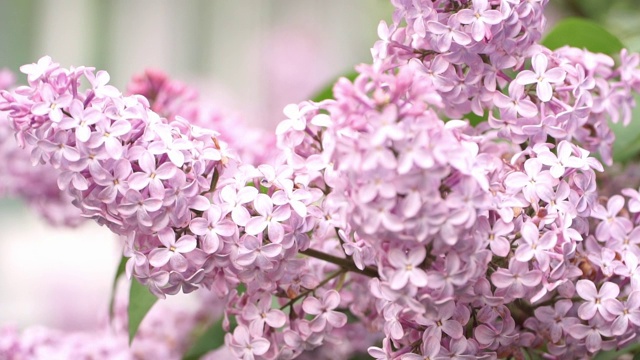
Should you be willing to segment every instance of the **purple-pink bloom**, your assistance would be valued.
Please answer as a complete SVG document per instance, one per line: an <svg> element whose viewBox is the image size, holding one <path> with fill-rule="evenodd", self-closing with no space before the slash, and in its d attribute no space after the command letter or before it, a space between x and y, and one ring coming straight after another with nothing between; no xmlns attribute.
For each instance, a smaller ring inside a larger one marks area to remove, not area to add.
<svg viewBox="0 0 640 360"><path fill-rule="evenodd" d="M183 235L176 241L176 235L173 229L167 228L157 234L160 241L165 247L153 249L149 255L149 264L155 267L161 267L168 263L172 269L181 272L187 271L189 264L183 254L188 253L195 249L197 245L197 241L195 237L191 235Z"/></svg>
<svg viewBox="0 0 640 360"><path fill-rule="evenodd" d="M406 254L402 249L395 248L390 250L388 258L391 265L395 267L395 271L389 276L389 282L391 289L398 290L406 286L409 282L413 285L419 287L423 287L427 285L428 277L425 271L419 268L419 267L426 257L426 249L421 246L409 250Z"/></svg>
<svg viewBox="0 0 640 360"><path fill-rule="evenodd" d="M539 270L529 270L529 263L517 261L515 258L511 258L509 265L509 269L500 268L491 275L491 282L499 289L503 291L501 293L510 298L521 298L525 296L528 289L540 285L542 278L542 272Z"/></svg>
<svg viewBox="0 0 640 360"><path fill-rule="evenodd" d="M518 74L515 80L520 85L536 84L536 92L539 99L544 102L550 101L553 95L553 89L551 84L560 83L564 81L566 74L565 70L557 67L547 70L548 64L548 59L546 55L542 53L538 53L532 57L532 63L533 71L529 70L524 70Z"/></svg>
<svg viewBox="0 0 640 360"><path fill-rule="evenodd" d="M585 300L578 309L578 316L584 320L591 320L598 312L605 319L609 321L614 320L614 315L609 310L619 306L615 303L619 302L616 298L620 292L618 285L612 282L604 282L598 292L595 285L591 280L581 279L576 284L576 291L581 298Z"/></svg>
<svg viewBox="0 0 640 360"><path fill-rule="evenodd" d="M233 335L229 334L225 337L226 342L230 347L234 354L243 360L254 360L257 356L264 355L269 349L271 344L267 339L255 336L243 325L238 325L234 330Z"/></svg>
<svg viewBox="0 0 640 360"><path fill-rule="evenodd" d="M480 41L485 37L490 38L491 36L490 25L494 25L499 23L502 21L503 17L500 11L491 9L489 2L486 0L473 0L471 9L464 9L458 12L457 16L460 23L467 24L471 24L471 32L472 36L475 41Z"/></svg>
<svg viewBox="0 0 640 360"><path fill-rule="evenodd" d="M334 290L330 290L323 294L322 301L312 296L308 296L302 303L302 308L307 314L316 315L310 324L311 331L318 332L324 331L328 324L335 328L339 328L345 325L347 321L347 316L343 313L333 310L340 305L340 296L338 292Z"/></svg>

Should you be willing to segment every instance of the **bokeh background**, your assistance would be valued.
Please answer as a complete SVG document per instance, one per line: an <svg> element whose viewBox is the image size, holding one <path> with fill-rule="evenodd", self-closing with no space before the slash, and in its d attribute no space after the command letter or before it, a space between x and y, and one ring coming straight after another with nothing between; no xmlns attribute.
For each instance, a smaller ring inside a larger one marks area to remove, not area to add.
<svg viewBox="0 0 640 360"><path fill-rule="evenodd" d="M64 66L85 65L107 70L111 75L112 83L122 90L132 75L151 67L163 70L172 76L198 88L204 100L238 114L252 125L273 129L282 116L280 111L286 104L307 99L338 75L350 71L357 63L370 62L370 48L377 38L376 29L380 19L391 20L392 7L386 0L110 0L0 0L0 66L17 71L20 65L34 62L43 55L49 55ZM120 256L117 240L105 229L90 222L74 230L52 228L26 209L19 199L0 199L0 326L10 323L22 327L38 324L68 330L88 329L95 326L107 305L113 276ZM566 16L580 16L596 20L622 39L631 50L640 51L640 0L603 1L599 0L552 0L548 13L550 23Z"/></svg>

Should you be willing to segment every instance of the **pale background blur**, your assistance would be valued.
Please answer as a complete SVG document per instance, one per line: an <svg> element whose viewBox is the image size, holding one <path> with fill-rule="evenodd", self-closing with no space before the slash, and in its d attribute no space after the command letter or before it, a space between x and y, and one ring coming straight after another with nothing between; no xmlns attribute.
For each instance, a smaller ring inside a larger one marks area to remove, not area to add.
<svg viewBox="0 0 640 360"><path fill-rule="evenodd" d="M350 70L358 63L371 62L369 49L377 38L376 29L380 19L390 20L392 9L386 0L25 0L0 0L0 65L16 71L21 64L36 62L42 55L49 55L64 66L84 65L106 70L111 74L113 84L122 89L131 76L149 67L162 69L172 76L199 88L204 98L225 109L237 112L250 124L272 129L281 118L281 110L287 103L305 100L334 77ZM77 230L52 229L31 214L16 200L0 200L0 325L13 323L21 327L34 324L40 324L68 329L80 329L95 326L101 310L106 307L113 275L120 256L115 238L105 229L90 223ZM562 10L553 12L552 20L570 14L594 18L622 37L630 48L640 50L640 27L638 23L638 1L565 0L553 2Z"/></svg>
<svg viewBox="0 0 640 360"><path fill-rule="evenodd" d="M385 0L210 0L38 0L0 0L0 66L16 71L22 64L36 62L42 55L49 55L64 66L92 66L109 71L113 84L122 89L133 74L142 72L146 67L162 69L172 76L200 89L203 98L216 105L238 113L249 123L272 130L282 116L281 110L287 103L303 101L338 75L351 71L356 64L370 61L370 48L376 39L377 24L381 19L390 20L392 8ZM79 229L69 230L48 227L17 200L0 200L0 325L11 323L21 327L38 324L67 329L85 329L95 326L108 301L112 279L120 256L117 239L106 229L89 222Z"/></svg>

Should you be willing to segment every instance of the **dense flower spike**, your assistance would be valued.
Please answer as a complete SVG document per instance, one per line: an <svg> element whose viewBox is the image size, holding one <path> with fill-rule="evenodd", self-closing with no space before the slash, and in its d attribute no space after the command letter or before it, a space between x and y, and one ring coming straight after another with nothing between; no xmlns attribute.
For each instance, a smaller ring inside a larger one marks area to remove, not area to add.
<svg viewBox="0 0 640 360"><path fill-rule="evenodd" d="M324 344L339 346L344 334L360 325L381 335L366 344L353 345L352 352L367 349L374 358L520 358L532 353L560 359L580 358L636 340L640 331L638 291L640 195L635 188L597 189L596 173L605 170L593 153L610 165L613 136L607 121L629 123L633 91L640 90L639 55L622 52L618 64L609 56L567 47L552 51L537 44L545 22L542 11L547 1L489 0L457 1L396 0L393 23L379 25L373 65L360 65L354 82L341 78L334 87L335 100L291 104L284 109L285 120L276 128L278 154L267 158L237 156L218 133L193 125L206 123L193 106L195 94L152 71L133 81L130 91L148 96L123 96L108 84L108 74L88 68L63 69L46 57L21 69L28 75L29 85L3 94L0 104L22 144L30 146L33 161L51 164L60 173L58 182L82 212L126 237L127 271L160 297L205 287L226 298L225 323L227 347L233 356L244 359L294 358L322 354ZM465 118L470 112L487 119L473 127ZM84 77L91 88L79 88ZM370 346L382 337L382 347ZM232 135L229 144L240 145Z"/></svg>

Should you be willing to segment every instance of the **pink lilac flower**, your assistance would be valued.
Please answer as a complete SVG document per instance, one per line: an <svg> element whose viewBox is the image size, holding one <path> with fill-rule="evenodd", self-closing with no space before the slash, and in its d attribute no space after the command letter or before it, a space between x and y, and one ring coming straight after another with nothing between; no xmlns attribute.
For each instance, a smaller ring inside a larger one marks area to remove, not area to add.
<svg viewBox="0 0 640 360"><path fill-rule="evenodd" d="M558 67L552 68L547 70L548 66L548 57L544 54L540 53L533 56L532 63L533 71L526 70L519 73L516 78L516 82L521 85L536 84L536 92L539 99L544 102L550 101L553 95L553 89L551 84L560 83L565 79L566 73L565 71Z"/></svg>
<svg viewBox="0 0 640 360"><path fill-rule="evenodd" d="M333 310L340 305L340 296L336 290L330 290L323 295L321 300L311 296L306 298L303 303L303 308L306 313L312 315L316 315L310 324L310 327L313 331L318 332L324 330L327 325L338 328L344 326L347 321L347 316L340 312Z"/></svg>

